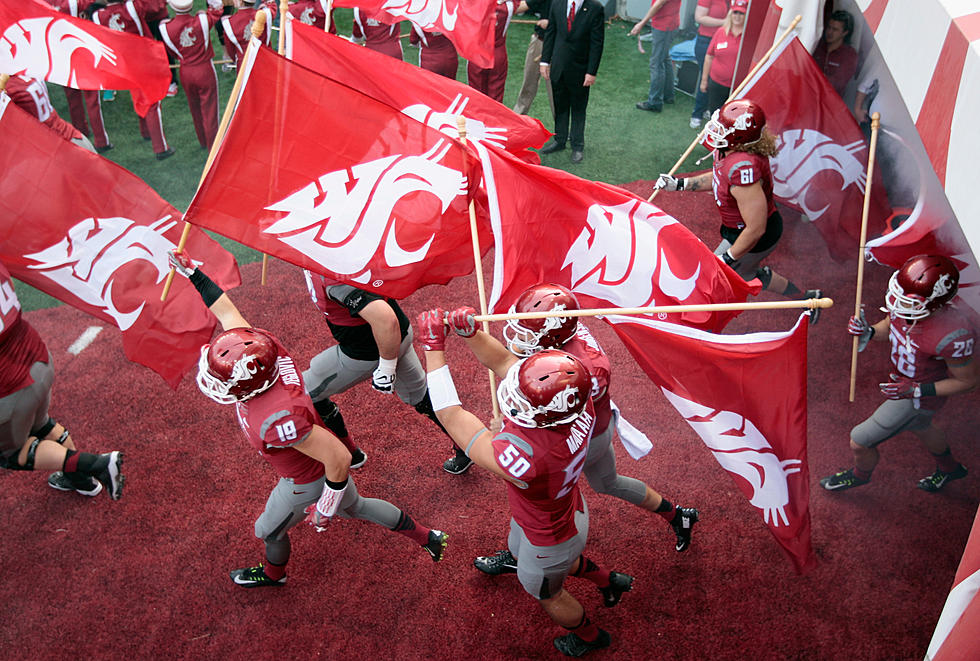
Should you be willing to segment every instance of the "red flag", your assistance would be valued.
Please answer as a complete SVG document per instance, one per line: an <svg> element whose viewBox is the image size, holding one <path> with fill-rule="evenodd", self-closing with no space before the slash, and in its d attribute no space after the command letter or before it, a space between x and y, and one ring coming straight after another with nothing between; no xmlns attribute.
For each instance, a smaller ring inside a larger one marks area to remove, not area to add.
<svg viewBox="0 0 980 661"><path fill-rule="evenodd" d="M327 79L264 48L252 48L235 114L217 157L185 215L185 219L304 268L400 299L424 285L445 282L473 271L474 265L470 236L467 187L480 179L478 164L456 141L359 92ZM490 230L483 230L481 245L489 246Z"/></svg>
<svg viewBox="0 0 980 661"><path fill-rule="evenodd" d="M493 52L496 0L335 0L333 7L357 7L384 23L393 24L406 19L422 30L442 32L454 45L461 56L480 68L492 68L494 60Z"/></svg>
<svg viewBox="0 0 980 661"><path fill-rule="evenodd" d="M980 591L980 511L978 511L950 592L930 643L925 658L932 661L969 661L980 657L980 600L977 596Z"/></svg>
<svg viewBox="0 0 980 661"><path fill-rule="evenodd" d="M62 139L0 94L0 139L6 147L0 151L0 258L16 278L121 329L124 350L128 358L153 369L173 388L198 360L200 346L209 341L217 323L187 279L176 278L167 303L159 302L162 285L169 272L167 251L175 248L181 233L180 213L134 175L114 163ZM188 251L206 264L209 275L225 289L241 284L233 256L196 228L189 237Z"/></svg>
<svg viewBox="0 0 980 661"><path fill-rule="evenodd" d="M721 335L636 317L614 316L606 318L639 364L707 446L756 509L800 574L816 563L811 544L806 431L807 427L807 323L804 313L791 331L780 333L758 333L743 335Z"/></svg>
<svg viewBox="0 0 980 661"><path fill-rule="evenodd" d="M458 136L457 115L466 116L468 138L505 149L535 163L541 162L537 154L526 149L541 147L551 134L537 119L515 113L507 107L466 85L366 48L294 20L287 21L287 56L294 61L327 77L357 90L453 137Z"/></svg>
<svg viewBox="0 0 980 661"><path fill-rule="evenodd" d="M71 88L87 90L131 90L135 111L143 117L153 104L165 97L171 80L171 75L164 45L151 39L116 31L58 12L39 0L25 0L19 2L7 1L0 3L0 72L13 74L26 72L30 76Z"/></svg>
<svg viewBox="0 0 980 661"><path fill-rule="evenodd" d="M523 162L505 152L480 145L491 222L496 239L495 267L491 307L502 312L529 286L542 282L560 283L575 292L582 307L643 307L655 305L741 302L760 288L757 282L753 288L726 266L684 226L658 208L624 190L603 183L587 181L562 171ZM671 314L677 322L719 331L737 312Z"/></svg>
<svg viewBox="0 0 980 661"><path fill-rule="evenodd" d="M803 213L815 224L836 259L853 259L858 252L869 147L852 115L798 39L785 40L768 62L745 87L739 97L752 99L764 108L768 127L778 138L779 154L771 160L774 194L778 201ZM884 227L890 212L884 188L875 182L869 212L869 235L874 235Z"/></svg>

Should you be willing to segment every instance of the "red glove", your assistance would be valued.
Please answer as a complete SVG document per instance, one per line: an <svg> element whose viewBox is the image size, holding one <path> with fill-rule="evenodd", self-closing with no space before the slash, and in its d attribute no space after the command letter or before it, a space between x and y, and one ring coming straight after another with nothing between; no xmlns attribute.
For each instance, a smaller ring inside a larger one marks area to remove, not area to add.
<svg viewBox="0 0 980 661"><path fill-rule="evenodd" d="M474 308L467 306L463 306L449 313L448 321L449 325L457 335L466 338L473 337L477 331L477 327L475 317L476 312Z"/></svg>
<svg viewBox="0 0 980 661"><path fill-rule="evenodd" d="M186 251L177 253L174 249L168 252L168 260L172 268L181 275L189 278L197 268L190 256Z"/></svg>
<svg viewBox="0 0 980 661"><path fill-rule="evenodd" d="M891 381L887 383L879 383L880 391L889 399L896 400L914 398L919 398L921 394L920 384L904 376L892 372L889 376Z"/></svg>
<svg viewBox="0 0 980 661"><path fill-rule="evenodd" d="M436 308L422 313L418 316L419 338L425 351L445 351L445 342L448 331L446 324L446 312L440 308Z"/></svg>

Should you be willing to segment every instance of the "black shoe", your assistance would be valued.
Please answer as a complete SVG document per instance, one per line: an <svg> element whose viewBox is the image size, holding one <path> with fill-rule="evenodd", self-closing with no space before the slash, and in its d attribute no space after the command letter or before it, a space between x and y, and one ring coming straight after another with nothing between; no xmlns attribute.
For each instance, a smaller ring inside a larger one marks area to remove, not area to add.
<svg viewBox="0 0 980 661"><path fill-rule="evenodd" d="M584 156L583 151L579 150L573 150L571 156L571 162L576 164L580 163L584 160Z"/></svg>
<svg viewBox="0 0 980 661"><path fill-rule="evenodd" d="M676 536L675 550L679 552L685 551L690 545L693 528L693 525L699 521L699 511L693 508L677 507L677 512L673 520L670 524L674 531Z"/></svg>
<svg viewBox="0 0 980 661"><path fill-rule="evenodd" d="M114 148L114 144L109 143L104 146L99 147L98 145L94 147L97 153L102 154Z"/></svg>
<svg viewBox="0 0 980 661"><path fill-rule="evenodd" d="M93 477L76 473L68 474L58 471L51 474L48 478L47 482L52 488L62 491L75 491L80 494L86 496L93 497L99 494L103 488L102 484Z"/></svg>
<svg viewBox="0 0 980 661"><path fill-rule="evenodd" d="M474 566L479 570L490 575L499 575L517 572L517 562L509 550L501 550L490 556L481 556L474 559Z"/></svg>
<svg viewBox="0 0 980 661"><path fill-rule="evenodd" d="M260 564L259 566L239 569L234 570L230 572L230 576L235 584L241 587L248 588L271 586L281 586L285 584L287 579L285 575L281 578L277 580L273 580L266 575L264 571L264 566Z"/></svg>
<svg viewBox="0 0 980 661"><path fill-rule="evenodd" d="M641 110L653 112L658 113L662 112L662 105L657 105L651 104L647 101L636 102L636 108Z"/></svg>
<svg viewBox="0 0 980 661"><path fill-rule="evenodd" d="M623 593L631 591L634 577L613 571L609 577L610 583L608 587L598 589L602 595L605 607L612 607L618 604Z"/></svg>
<svg viewBox="0 0 980 661"><path fill-rule="evenodd" d="M819 483L824 488L831 491L844 490L867 484L870 480L861 479L855 476L852 469L847 469L830 476L821 479Z"/></svg>
<svg viewBox="0 0 980 661"><path fill-rule="evenodd" d="M165 151L154 154L157 160L164 160L170 157L175 154L175 149L169 146Z"/></svg>
<svg viewBox="0 0 980 661"><path fill-rule="evenodd" d="M550 139L540 148L539 153L544 154L548 154L560 151L565 149L565 143L558 143L555 139Z"/></svg>
<svg viewBox="0 0 980 661"><path fill-rule="evenodd" d="M575 633L571 633L554 639L554 645L559 651L568 656L577 657L581 657L593 650L605 648L611 644L611 636L604 630L598 628L599 634L595 641L588 642L584 640Z"/></svg>
<svg viewBox="0 0 980 661"><path fill-rule="evenodd" d="M671 97L673 98L665 99L664 100L664 104L668 105L672 105L675 104L675 98Z"/></svg>
<svg viewBox="0 0 980 661"><path fill-rule="evenodd" d="M948 482L965 477L967 473L966 467L960 464L955 471L947 473L938 469L931 475L920 480L917 484L918 488L928 492L936 492L942 489Z"/></svg>
<svg viewBox="0 0 980 661"><path fill-rule="evenodd" d="M97 480L103 484L108 490L109 495L112 500L119 500L121 496L125 478L121 472L121 466L123 462L123 454L119 450L100 455L108 458L108 462L105 468L99 474L95 476Z"/></svg>
<svg viewBox="0 0 980 661"><path fill-rule="evenodd" d="M434 529L429 531L428 542L421 547L426 550L430 555L434 562L439 562L443 557L448 542L449 534Z"/></svg>
<svg viewBox="0 0 980 661"><path fill-rule="evenodd" d="M810 289L805 292L803 299L805 300L823 298L823 292L819 289ZM820 318L821 308L814 308L809 310L810 318L810 325L812 326L817 324Z"/></svg>
<svg viewBox="0 0 980 661"><path fill-rule="evenodd" d="M351 455L350 469L358 469L362 467L365 463L367 458L365 453L359 448L355 448Z"/></svg>
<svg viewBox="0 0 980 661"><path fill-rule="evenodd" d="M461 455L455 455L444 462L443 469L450 474L458 475L467 471L473 463L471 459L465 455L459 454Z"/></svg>

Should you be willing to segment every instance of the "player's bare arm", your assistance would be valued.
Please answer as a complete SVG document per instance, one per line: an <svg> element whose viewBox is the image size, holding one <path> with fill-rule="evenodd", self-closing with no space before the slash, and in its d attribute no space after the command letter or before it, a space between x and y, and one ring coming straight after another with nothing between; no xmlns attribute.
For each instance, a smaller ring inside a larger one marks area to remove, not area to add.
<svg viewBox="0 0 980 661"><path fill-rule="evenodd" d="M744 186L732 186L730 192L735 199L745 226L744 230L739 235L729 252L734 259L739 259L751 250L758 242L765 232L768 219L768 203L760 180L750 185Z"/></svg>
<svg viewBox="0 0 980 661"><path fill-rule="evenodd" d="M946 379L935 382L936 396L947 396L959 394L974 390L980 383L980 375L977 368L977 362L971 359L963 362L956 362L946 361L949 374Z"/></svg>
<svg viewBox="0 0 980 661"><path fill-rule="evenodd" d="M314 426L310 434L293 448L324 464L326 479L335 482L342 482L347 478L351 457L350 453L337 437L323 427Z"/></svg>
<svg viewBox="0 0 980 661"><path fill-rule="evenodd" d="M381 357L387 359L394 359L398 357L401 340L401 333L397 316L387 301L378 299L372 301L359 311L358 315L371 326L372 333L375 339Z"/></svg>
<svg viewBox="0 0 980 661"><path fill-rule="evenodd" d="M503 378L511 366L518 360L500 341L483 331L478 329L475 317L476 313L475 308L465 306L449 312L446 317L446 323L456 334L462 337L479 361L486 367L494 372L499 378Z"/></svg>
<svg viewBox="0 0 980 661"><path fill-rule="evenodd" d="M205 303L215 315L223 330L243 327L252 328L228 296L194 263L191 257L186 251L179 253L171 249L168 253L168 261L177 273L188 278L198 291Z"/></svg>

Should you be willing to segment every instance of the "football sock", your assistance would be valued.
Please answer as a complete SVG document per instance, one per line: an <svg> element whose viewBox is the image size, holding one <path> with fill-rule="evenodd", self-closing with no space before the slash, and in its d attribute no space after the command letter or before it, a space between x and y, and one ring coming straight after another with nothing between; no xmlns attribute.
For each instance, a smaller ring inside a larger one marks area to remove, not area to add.
<svg viewBox="0 0 980 661"><path fill-rule="evenodd" d="M279 580L285 576L285 565L278 565L271 562L267 561L263 569L266 576L273 580Z"/></svg>
<svg viewBox="0 0 980 661"><path fill-rule="evenodd" d="M67 473L76 472L88 475L96 475L102 472L108 465L109 457L86 452L80 452L71 450L67 450L65 460L63 466L63 472Z"/></svg>
<svg viewBox="0 0 980 661"><path fill-rule="evenodd" d="M957 470L960 465L958 461L953 458L950 448L949 447L941 454L933 454L939 469L940 470L946 473L951 473Z"/></svg>
<svg viewBox="0 0 980 661"><path fill-rule="evenodd" d="M661 503L655 511L659 515L666 521L669 523L673 521L677 511L674 505L667 499L663 498Z"/></svg>
<svg viewBox="0 0 980 661"><path fill-rule="evenodd" d="M610 583L610 571L601 568L583 555L580 558L579 566L573 576L584 578L594 583L597 587L602 588L608 587Z"/></svg>
<svg viewBox="0 0 980 661"><path fill-rule="evenodd" d="M872 471L866 471L859 468L855 467L852 472L855 477L859 479L867 481L871 479Z"/></svg>
<svg viewBox="0 0 980 661"><path fill-rule="evenodd" d="M599 629L592 623L583 609L582 619L578 625L570 628L566 627L566 629L573 632L583 640L587 642L593 642L599 637Z"/></svg>
<svg viewBox="0 0 980 661"><path fill-rule="evenodd" d="M803 293L794 283L787 281L788 283L786 289L781 293L787 297L795 297Z"/></svg>
<svg viewBox="0 0 980 661"><path fill-rule="evenodd" d="M400 517L398 522L392 530L408 537L421 546L427 543L430 530L426 527L417 525L411 517L404 512L400 512Z"/></svg>

